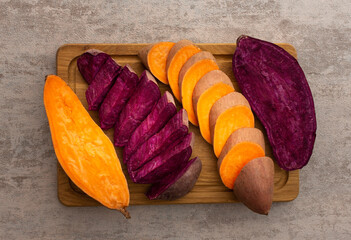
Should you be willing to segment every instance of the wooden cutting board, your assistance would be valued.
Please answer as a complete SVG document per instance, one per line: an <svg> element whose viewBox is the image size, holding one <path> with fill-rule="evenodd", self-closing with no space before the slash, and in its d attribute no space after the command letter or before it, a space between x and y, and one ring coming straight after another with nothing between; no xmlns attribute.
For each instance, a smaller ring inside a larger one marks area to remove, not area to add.
<svg viewBox="0 0 351 240"><path fill-rule="evenodd" d="M195 145L193 151L193 156L199 157L202 161L203 167L199 178L195 186L191 192L182 198L174 201L150 200L144 195L150 185L144 184L134 184L130 179L123 163L122 164L123 170L127 178L130 192L130 205L169 204L200 203L230 203L237 202L232 191L226 188L222 183L219 176L217 168L217 160L213 152L212 146L202 138L198 128L190 124L190 131L195 133ZM139 49L140 49L148 44L68 44L60 47L57 52L57 75L61 77L72 88L87 109L87 102L85 96L85 92L88 86L78 70L77 65L77 58L88 49L94 48L105 52L110 55L121 65L130 64L139 76L142 72L145 69L137 55ZM58 198L65 206L98 206L100 204L85 194L76 186L71 182L58 162L57 174L58 178ZM281 169L275 162L274 191L273 201L290 201L296 198L299 192L299 170L288 172ZM232 57L237 44L196 44L203 50L211 52L215 57L220 69L226 73L232 80L236 91L240 91L231 69L232 63ZM265 131L255 115L255 127L261 129L265 135L266 149L266 155L274 159ZM278 44L290 53L292 56L297 57L295 48L288 44ZM167 90L171 93L170 87L158 81L162 93ZM89 111L90 114L95 121L99 123L97 112ZM112 141L113 138L113 128L105 132ZM116 148L117 155L122 161L122 148Z"/></svg>

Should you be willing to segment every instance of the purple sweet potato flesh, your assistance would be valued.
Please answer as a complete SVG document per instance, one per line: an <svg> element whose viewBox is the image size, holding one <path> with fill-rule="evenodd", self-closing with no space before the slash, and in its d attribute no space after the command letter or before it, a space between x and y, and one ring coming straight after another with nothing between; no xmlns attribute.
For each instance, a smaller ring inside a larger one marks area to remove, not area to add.
<svg viewBox="0 0 351 240"><path fill-rule="evenodd" d="M86 98L88 103L89 109L90 110L98 110L98 109L104 98L112 86L114 82L120 71L121 68L110 56L106 61L101 67L92 83L89 86L86 92Z"/></svg>
<svg viewBox="0 0 351 240"><path fill-rule="evenodd" d="M100 124L101 128L105 130L113 127L117 120L120 113L130 97L131 97L136 87L139 82L139 78L130 66L126 65L122 70L108 93L103 101L99 110L99 114Z"/></svg>
<svg viewBox="0 0 351 240"><path fill-rule="evenodd" d="M265 128L273 151L274 156L279 166L286 170L292 170L299 169L307 164L312 153L316 135L316 118L313 98L307 81L303 71L296 60L288 52L276 45L268 42L245 36L241 36L237 42L237 47L233 57L233 69L234 75L244 96L246 97L255 113Z"/></svg>
<svg viewBox="0 0 351 240"><path fill-rule="evenodd" d="M172 117L164 127L164 128L144 142L130 158L126 163L129 169L133 171L141 167L147 162L162 152L166 150L168 146L178 139L184 136L188 133L188 120L186 111L182 108L177 114Z"/></svg>
<svg viewBox="0 0 351 240"><path fill-rule="evenodd" d="M145 119L159 99L161 94L155 79L146 69L142 74L139 85L132 95L120 114L117 122L115 126L114 141L114 145L119 147L125 146L128 142L130 137L134 131L141 123Z"/></svg>
<svg viewBox="0 0 351 240"><path fill-rule="evenodd" d="M77 60L77 65L79 70L81 74L88 84L91 84L95 78L95 77L97 73L100 69L101 67L106 61L109 57L107 54L95 49L90 49L79 57Z"/></svg>
<svg viewBox="0 0 351 240"><path fill-rule="evenodd" d="M133 133L130 138L127 145L125 146L123 154L124 162L127 162L130 157L136 150L139 146L164 127L165 124L176 114L177 110L174 101L173 96L169 92L165 92L163 96L159 100L150 113L144 120L137 128Z"/></svg>
<svg viewBox="0 0 351 240"><path fill-rule="evenodd" d="M192 150L194 143L194 137L193 133L190 133L184 137L179 139L173 143L168 146L167 149L157 156L143 165L143 166L135 171L129 171L129 174L133 182L140 183L155 183L160 181L167 175L171 174L185 162L187 162L192 154Z"/></svg>
<svg viewBox="0 0 351 240"><path fill-rule="evenodd" d="M192 190L201 172L202 164L201 160L197 158L193 158L193 159L187 162L183 163L177 171L175 171L171 174L164 178L159 182L152 185L146 194L147 197L151 200L157 199L170 200L175 200L184 196Z"/></svg>

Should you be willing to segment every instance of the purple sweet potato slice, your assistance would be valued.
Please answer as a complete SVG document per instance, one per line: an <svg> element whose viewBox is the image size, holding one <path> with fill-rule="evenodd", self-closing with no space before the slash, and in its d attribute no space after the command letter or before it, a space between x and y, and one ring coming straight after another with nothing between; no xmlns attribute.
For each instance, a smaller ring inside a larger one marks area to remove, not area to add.
<svg viewBox="0 0 351 240"><path fill-rule="evenodd" d="M159 99L161 94L155 79L151 74L151 73L146 70L141 74L140 82L137 88L123 109L115 126L114 141L114 145L119 147L125 146L128 142L130 137L134 131L141 123L145 119Z"/></svg>
<svg viewBox="0 0 351 240"><path fill-rule="evenodd" d="M99 50L94 49L90 49L80 56L77 60L77 65L80 72L83 77L88 84L91 84L95 78L95 77L97 73L100 69L101 67L106 61L110 56L107 54Z"/></svg>
<svg viewBox="0 0 351 240"><path fill-rule="evenodd" d="M164 127L165 124L176 114L177 110L173 96L167 90L155 106L150 113L146 118L137 128L133 133L124 149L123 158L125 159L124 162L128 162L129 157L134 153L139 146Z"/></svg>
<svg viewBox="0 0 351 240"><path fill-rule="evenodd" d="M161 130L156 134L151 137L138 148L136 152L132 155L127 163L126 163L129 170L134 171L141 167L147 162L153 158L167 149L169 145L170 145L178 139L184 136L188 133L188 119L186 111L182 109L169 120L162 130Z"/></svg>
<svg viewBox="0 0 351 240"><path fill-rule="evenodd" d="M99 110L99 114L100 124L101 128L105 130L113 127L117 120L120 113L130 97L131 97L137 86L139 82L139 78L132 68L127 64L123 68L109 92L107 94Z"/></svg>
<svg viewBox="0 0 351 240"><path fill-rule="evenodd" d="M249 102L253 110L265 128L273 151L274 156L279 166L286 170L292 170L299 169L307 164L312 153L316 135L316 118L313 98L307 81L303 71L299 65L296 59L283 49L276 45L268 42L246 36L242 36L237 41L237 47L233 57L233 69L234 75L243 94Z"/></svg>
<svg viewBox="0 0 351 240"><path fill-rule="evenodd" d="M146 194L147 197L151 200L157 199L170 200L175 200L184 196L192 190L201 172L202 167L202 163L200 159L196 157L185 163L176 171L166 177L161 181L152 185Z"/></svg>
<svg viewBox="0 0 351 240"><path fill-rule="evenodd" d="M104 98L112 86L121 69L121 65L120 67L110 56L106 61L101 67L92 83L89 86L86 92L86 98L88 103L89 109L90 110L98 110L98 109Z"/></svg>
<svg viewBox="0 0 351 240"><path fill-rule="evenodd" d="M192 149L194 144L194 133L189 133L184 137L179 139L173 143L169 145L167 149L157 156L143 165L143 166L135 171L129 171L130 176L133 181L137 183L155 183L160 181L167 175L171 174L183 164L183 163L188 161L192 153Z"/></svg>

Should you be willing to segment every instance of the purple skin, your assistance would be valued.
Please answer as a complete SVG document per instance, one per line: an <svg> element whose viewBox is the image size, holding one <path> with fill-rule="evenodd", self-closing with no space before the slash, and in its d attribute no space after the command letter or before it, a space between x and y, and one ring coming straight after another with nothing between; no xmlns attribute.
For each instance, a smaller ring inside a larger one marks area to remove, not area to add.
<svg viewBox="0 0 351 240"><path fill-rule="evenodd" d="M111 89L107 94L100 107L99 112L100 125L102 129L106 130L113 127L117 120L120 113L127 102L134 92L135 89L139 82L139 78L138 77L131 67L127 64L122 70Z"/></svg>
<svg viewBox="0 0 351 240"><path fill-rule="evenodd" d="M316 128L317 128L314 104L311 92L303 71L299 65L296 59L283 49L276 45L268 42L245 36L241 36L237 42L237 47L233 57L233 69L234 75L244 96L246 97L255 113L265 128L273 151L274 156L279 166L287 171L299 169L307 164L312 153L316 135Z"/></svg>
<svg viewBox="0 0 351 240"><path fill-rule="evenodd" d="M146 195L150 200L158 199L169 200L175 200L184 196L191 191L195 184L201 172L202 166L201 160L197 158L194 158L189 161L184 163L179 167L177 171L175 171L167 176L159 182L152 185Z"/></svg>
<svg viewBox="0 0 351 240"><path fill-rule="evenodd" d="M79 57L77 60L77 65L80 72L83 77L88 84L91 84L95 78L95 77L97 73L100 69L101 67L106 61L109 57L107 54L95 49L90 49Z"/></svg>
<svg viewBox="0 0 351 240"><path fill-rule="evenodd" d="M123 109L121 113L115 126L114 141L114 145L121 147L125 146L128 142L132 134L135 130L147 116L150 112L159 99L161 94L155 79L146 69L141 76L140 82L137 88Z"/></svg>
<svg viewBox="0 0 351 240"><path fill-rule="evenodd" d="M96 75L94 80L89 86L86 92L86 98L88 103L89 109L90 110L98 110L99 107L105 96L112 86L121 69L121 68L110 56L106 61L104 65L102 65L102 66Z"/></svg>
<svg viewBox="0 0 351 240"><path fill-rule="evenodd" d="M126 162L128 169L132 171L136 170L141 167L147 162L168 148L168 146L178 139L184 136L188 133L188 120L186 110L182 109L174 116L168 122L164 127L164 128L150 138L140 146L137 150L130 158L128 162Z"/></svg>
<svg viewBox="0 0 351 240"><path fill-rule="evenodd" d="M123 154L124 162L128 162L130 157L136 150L139 146L164 127L167 122L176 114L177 110L174 101L173 96L169 92L165 92L163 96L159 100L158 102L147 117L137 128L133 133L129 140L127 145L125 146Z"/></svg>

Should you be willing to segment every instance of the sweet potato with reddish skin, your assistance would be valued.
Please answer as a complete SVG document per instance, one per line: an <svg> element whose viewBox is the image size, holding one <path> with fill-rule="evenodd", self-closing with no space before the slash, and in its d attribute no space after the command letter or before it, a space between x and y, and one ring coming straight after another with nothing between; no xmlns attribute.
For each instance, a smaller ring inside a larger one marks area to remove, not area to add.
<svg viewBox="0 0 351 240"><path fill-rule="evenodd" d="M99 110L99 116L100 124L101 128L105 130L113 127L117 120L120 113L124 107L128 100L134 92L139 82L139 78L131 67L127 64L122 70L115 82L103 101Z"/></svg>
<svg viewBox="0 0 351 240"><path fill-rule="evenodd" d="M308 162L312 153L316 135L316 118L313 98L307 81L303 71L296 60L290 54L280 47L272 43L246 36L241 36L237 41L237 47L233 57L233 71L236 79L242 92L250 103L253 110L265 128L276 160L279 166L286 170L294 170L304 167Z"/></svg>
<svg viewBox="0 0 351 240"><path fill-rule="evenodd" d="M184 196L191 191L195 184L201 172L202 167L202 163L200 159L195 158L183 164L176 172L164 178L161 182L153 184L146 194L147 197L151 200L155 199L170 200L175 200Z"/></svg>
<svg viewBox="0 0 351 240"><path fill-rule="evenodd" d="M188 133L188 120L186 111L182 108L176 115L172 117L164 127L164 128L150 138L139 147L136 152L132 155L127 163L128 169L133 171L143 166L147 162L159 154L166 150L168 146L178 139L184 136Z"/></svg>
<svg viewBox="0 0 351 240"><path fill-rule="evenodd" d="M123 109L115 126L114 139L114 146L125 146L134 131L141 123L145 119L159 99L161 94L155 79L146 69L142 74L139 85Z"/></svg>
<svg viewBox="0 0 351 240"><path fill-rule="evenodd" d="M184 137L179 139L173 143L170 144L167 149L157 156L143 165L142 167L133 172L129 172L132 180L137 183L153 183L158 182L168 175L171 174L185 162L189 162L188 161L192 153L192 149L194 144L194 137L193 133L190 133Z"/></svg>
<svg viewBox="0 0 351 240"><path fill-rule="evenodd" d="M110 57L108 58L107 58L105 63L101 66L100 70L96 74L95 78L86 91L86 98L88 103L89 109L90 110L98 110L99 107L108 92L114 83L116 78L121 70L121 66L120 66Z"/></svg>
<svg viewBox="0 0 351 240"><path fill-rule="evenodd" d="M150 113L146 118L137 128L133 133L130 138L127 145L125 146L123 154L124 162L128 162L131 155L136 151L139 146L164 127L165 124L176 114L177 110L173 97L170 93L166 91L155 106Z"/></svg>
<svg viewBox="0 0 351 240"><path fill-rule="evenodd" d="M81 74L87 83L90 84L93 82L97 73L100 69L101 67L110 56L103 52L99 50L94 49L90 49L79 57L77 60L77 66Z"/></svg>

